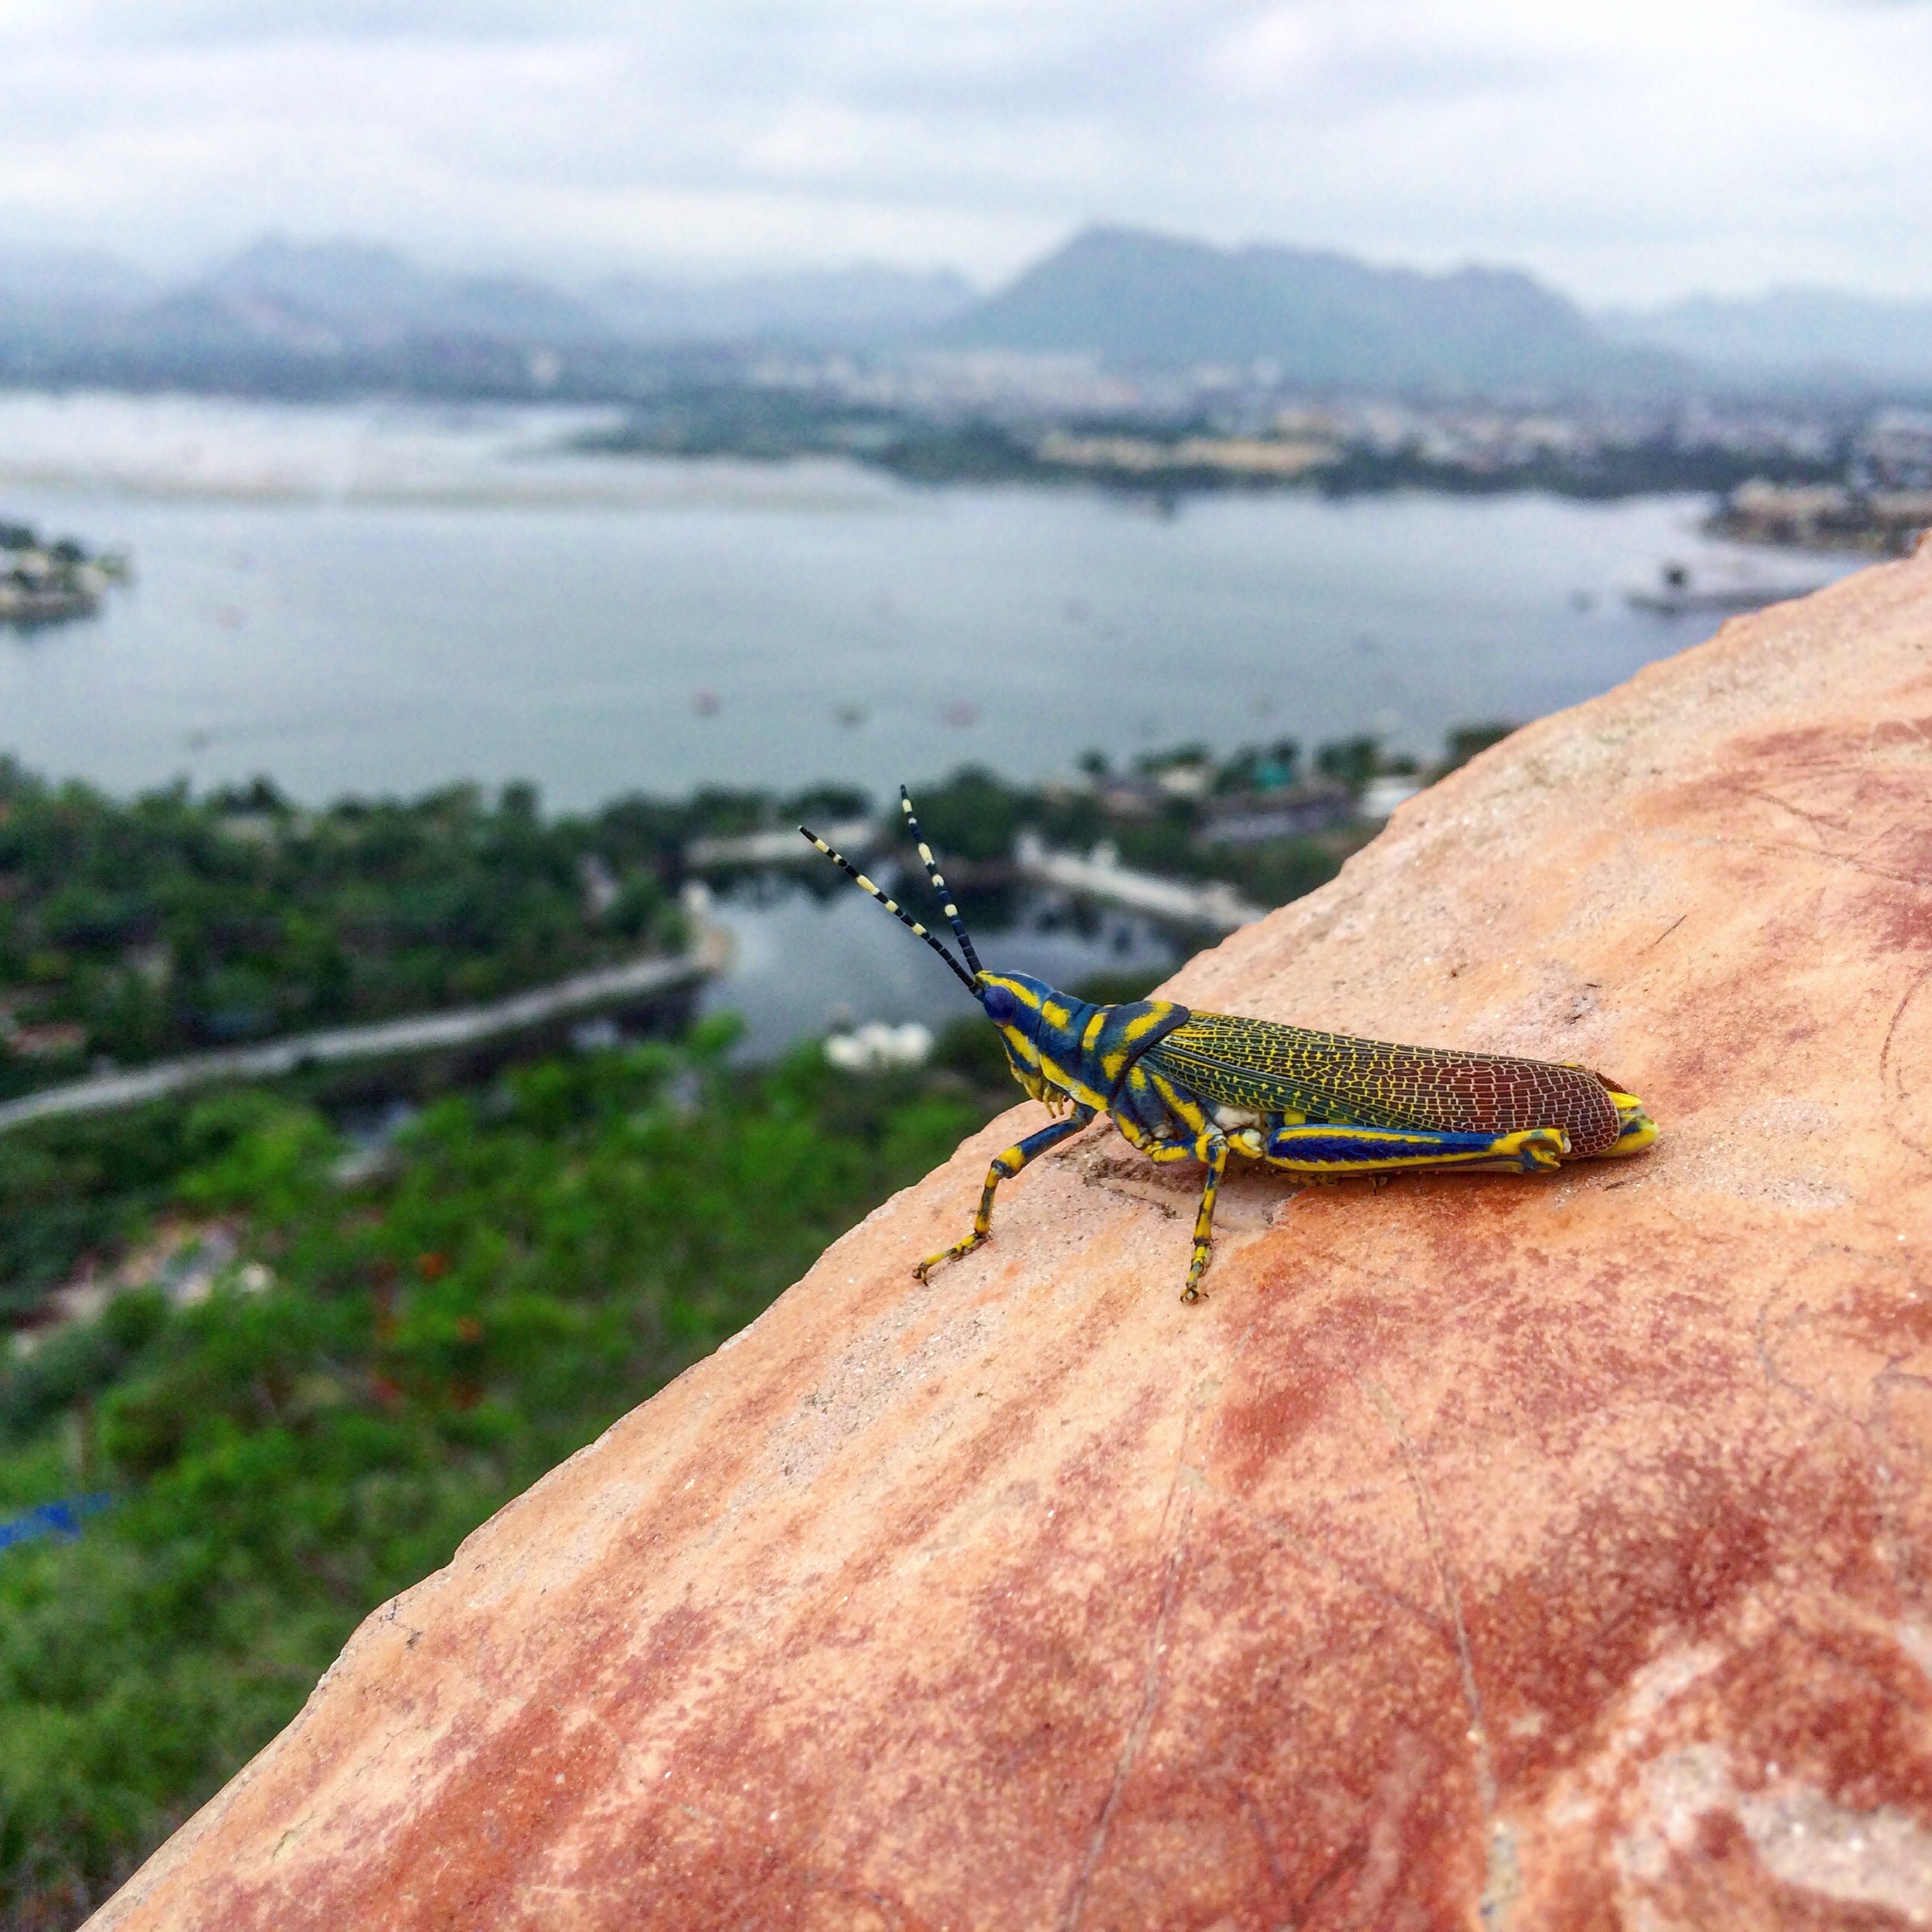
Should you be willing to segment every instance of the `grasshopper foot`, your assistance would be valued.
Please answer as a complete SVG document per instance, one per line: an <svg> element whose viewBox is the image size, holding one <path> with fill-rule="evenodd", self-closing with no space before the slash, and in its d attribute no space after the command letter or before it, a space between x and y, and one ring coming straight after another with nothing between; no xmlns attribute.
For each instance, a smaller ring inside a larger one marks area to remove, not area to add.
<svg viewBox="0 0 1932 1932"><path fill-rule="evenodd" d="M1181 1298L1185 1304L1193 1304L1208 1299L1207 1293L1199 1284L1208 1266L1211 1253L1210 1244L1204 1241L1196 1244L1189 1275Z"/></svg>
<svg viewBox="0 0 1932 1932"><path fill-rule="evenodd" d="M990 1234L975 1232L947 1249L927 1257L917 1264L913 1271L915 1279L924 1282L933 1270L949 1261L964 1257L990 1239Z"/></svg>

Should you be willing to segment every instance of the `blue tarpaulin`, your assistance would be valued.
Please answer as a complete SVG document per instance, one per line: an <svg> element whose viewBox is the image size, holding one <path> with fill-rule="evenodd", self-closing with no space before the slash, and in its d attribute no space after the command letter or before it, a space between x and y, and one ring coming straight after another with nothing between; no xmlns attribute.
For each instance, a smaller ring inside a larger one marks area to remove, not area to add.
<svg viewBox="0 0 1932 1932"><path fill-rule="evenodd" d="M108 1507L114 1499L107 1492L98 1492L49 1502L12 1518L0 1520L0 1549L47 1535L73 1539L80 1534L82 1517Z"/></svg>

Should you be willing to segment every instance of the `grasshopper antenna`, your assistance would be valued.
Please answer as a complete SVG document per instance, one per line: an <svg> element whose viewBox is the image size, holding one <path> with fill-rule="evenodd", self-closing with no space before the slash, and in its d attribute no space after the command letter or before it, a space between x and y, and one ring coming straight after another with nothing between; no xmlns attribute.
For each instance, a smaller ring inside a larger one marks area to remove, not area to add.
<svg viewBox="0 0 1932 1932"><path fill-rule="evenodd" d="M915 842L934 889L942 902L943 909L963 955L976 978L984 971L957 908L950 897L930 848L923 837L906 787L900 785L901 806L906 826Z"/></svg>
<svg viewBox="0 0 1932 1932"><path fill-rule="evenodd" d="M798 829L819 852L843 870L856 884L933 949L976 999L981 995L978 983L941 942L841 855L802 824Z"/></svg>

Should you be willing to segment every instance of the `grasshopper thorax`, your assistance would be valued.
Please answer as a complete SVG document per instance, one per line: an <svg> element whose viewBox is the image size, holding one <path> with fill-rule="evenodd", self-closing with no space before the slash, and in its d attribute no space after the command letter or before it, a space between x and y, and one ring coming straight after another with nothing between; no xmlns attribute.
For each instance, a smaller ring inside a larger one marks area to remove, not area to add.
<svg viewBox="0 0 1932 1932"><path fill-rule="evenodd" d="M1030 1096L1054 1107L1068 1099L1099 1110L1109 1110L1132 1061L1190 1017L1188 1008L1156 999L1105 1006L1091 1004L1025 975L982 973L978 977L982 1006L998 1028L1010 1070Z"/></svg>

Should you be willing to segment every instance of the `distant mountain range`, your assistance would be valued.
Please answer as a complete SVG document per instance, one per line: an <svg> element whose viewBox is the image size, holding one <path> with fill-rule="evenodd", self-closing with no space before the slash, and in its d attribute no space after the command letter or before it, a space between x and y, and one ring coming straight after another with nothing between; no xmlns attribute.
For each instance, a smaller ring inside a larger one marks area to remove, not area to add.
<svg viewBox="0 0 1932 1932"><path fill-rule="evenodd" d="M1127 228L1091 228L942 328L938 339L955 345L1031 352L1084 352L1125 367L1274 364L1289 383L1361 391L1455 392L1678 391L1715 381L1734 386L1887 386L1932 393L1932 306L1799 289L1747 299L1695 298L1653 311L1616 311L1595 316L1519 271L1472 267L1438 274L1374 267L1341 253L1260 245L1226 249Z"/></svg>
<svg viewBox="0 0 1932 1932"><path fill-rule="evenodd" d="M155 322L173 331L281 339L294 348L322 351L380 346L406 337L431 335L563 346L597 340L610 331L591 308L539 282L511 276L444 275L426 271L390 248L349 241L299 245L276 237L259 242L148 312Z"/></svg>
<svg viewBox="0 0 1932 1932"><path fill-rule="evenodd" d="M623 275L571 294L529 277L439 274L384 246L348 240L300 243L271 237L183 286L167 286L101 256L0 250L0 378L165 384L253 391L318 393L386 385L436 393L515 394L561 388L561 393L623 393L635 384L651 352L779 346L866 350L916 338L971 302L974 291L960 276L874 266L689 285Z"/></svg>
<svg viewBox="0 0 1932 1932"><path fill-rule="evenodd" d="M1392 391L1654 388L1679 382L1685 373L1667 354L1608 343L1572 303L1517 271L1467 268L1440 275L1376 268L1341 254L1261 245L1227 250L1125 228L1092 228L943 328L942 338L955 345L1020 351L1085 351L1122 366L1275 365L1286 380L1323 388Z"/></svg>
<svg viewBox="0 0 1932 1932"><path fill-rule="evenodd" d="M132 314L163 292L159 283L107 256L88 252L13 249L0 247L0 332L62 326L95 326L106 319Z"/></svg>
<svg viewBox="0 0 1932 1932"><path fill-rule="evenodd" d="M526 278L439 275L425 271L388 248L349 242L299 245L277 238L259 242L164 306L247 331L283 331L293 341L376 345L410 335L488 339L559 347L597 341L638 343L779 342L859 346L920 331L964 307L974 293L961 277L861 265L840 271L759 275L695 286L632 276L610 277L575 297Z"/></svg>
<svg viewBox="0 0 1932 1932"><path fill-rule="evenodd" d="M841 270L754 276L711 284L684 285L631 277L612 278L594 286L588 298L605 324L630 340L643 342L751 341L852 348L914 339L967 309L975 293L962 276L951 271L915 272L863 264Z"/></svg>
<svg viewBox="0 0 1932 1932"><path fill-rule="evenodd" d="M1230 249L1118 227L1089 228L994 293L979 298L959 275L871 266L693 285L623 275L570 293L528 277L440 274L376 244L264 239L185 285L167 286L101 256L0 251L0 380L163 384L270 393L328 394L387 387L436 395L635 394L668 355L741 354L748 349L904 350L1080 356L1125 372L1176 372L1215 365L1264 372L1286 386L1361 393L1523 396L1683 392L1715 382L1745 388L1802 382L1932 391L1932 305L1892 304L1822 291L1786 291L1746 301L1699 298L1653 312L1591 315L1519 271L1471 266L1440 274L1373 266L1340 253L1258 245Z"/></svg>
<svg viewBox="0 0 1932 1932"><path fill-rule="evenodd" d="M1602 331L1612 340L1668 351L1746 380L1766 377L1782 382L1893 384L1932 390L1932 302L1890 301L1813 288L1787 288L1755 298L1723 300L1699 296L1652 312L1611 311L1598 318Z"/></svg>

